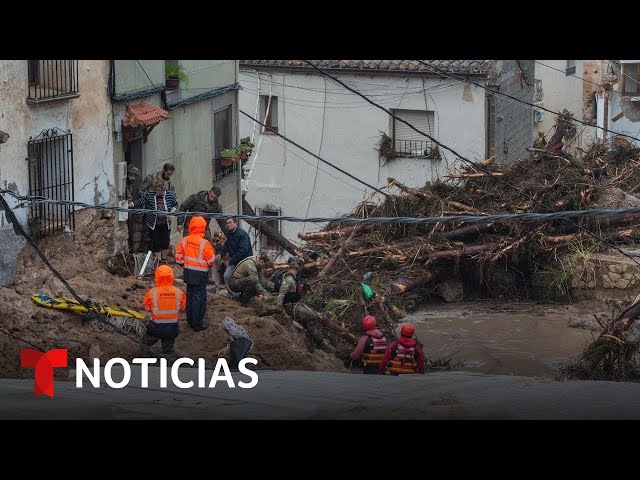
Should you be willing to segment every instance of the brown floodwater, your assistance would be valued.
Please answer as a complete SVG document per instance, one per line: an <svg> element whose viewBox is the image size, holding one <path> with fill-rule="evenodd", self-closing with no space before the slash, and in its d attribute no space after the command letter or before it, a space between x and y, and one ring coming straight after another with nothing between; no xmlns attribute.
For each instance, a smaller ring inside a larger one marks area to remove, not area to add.
<svg viewBox="0 0 640 480"><path fill-rule="evenodd" d="M573 305L545 305L529 303L469 302L470 303L433 305L425 307L404 317L402 323L413 323L416 329L416 335L424 345L425 355L432 360L450 358L455 362L464 362L455 369L495 374L505 374L529 376L552 376L558 373L558 364L579 355L587 342L592 341L591 331L566 326L569 318L574 315L589 313L588 307L581 307Z"/></svg>

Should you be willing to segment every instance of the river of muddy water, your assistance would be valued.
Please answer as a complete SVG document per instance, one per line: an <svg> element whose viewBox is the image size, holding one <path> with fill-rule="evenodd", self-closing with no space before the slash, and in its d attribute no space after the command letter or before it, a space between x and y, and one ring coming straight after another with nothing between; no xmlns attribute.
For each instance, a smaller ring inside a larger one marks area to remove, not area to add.
<svg viewBox="0 0 640 480"><path fill-rule="evenodd" d="M401 322L414 323L417 338L424 344L425 355L432 360L451 358L453 363L463 362L454 369L496 374L532 376L553 376L558 373L559 364L579 355L587 342L593 338L591 331L566 326L571 316L589 313L589 305L550 305L530 303L498 302L491 301L433 305L426 306L404 317Z"/></svg>

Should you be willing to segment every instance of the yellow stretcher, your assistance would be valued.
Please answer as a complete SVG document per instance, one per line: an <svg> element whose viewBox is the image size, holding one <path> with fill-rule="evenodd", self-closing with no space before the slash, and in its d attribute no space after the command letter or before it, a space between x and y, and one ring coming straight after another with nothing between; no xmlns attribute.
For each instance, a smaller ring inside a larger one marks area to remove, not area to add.
<svg viewBox="0 0 640 480"><path fill-rule="evenodd" d="M51 297L42 293L32 295L32 300L39 305L48 308L68 310L86 313L88 310L76 300L59 297ZM97 304L89 300L87 300L93 311L103 315L135 318L139 320L144 320L145 316L134 310L118 307Z"/></svg>

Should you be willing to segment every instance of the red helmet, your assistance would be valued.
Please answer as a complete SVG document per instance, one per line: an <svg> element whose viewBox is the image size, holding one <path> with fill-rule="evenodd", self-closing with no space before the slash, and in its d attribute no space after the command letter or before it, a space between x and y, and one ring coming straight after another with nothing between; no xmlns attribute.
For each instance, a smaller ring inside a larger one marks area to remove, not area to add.
<svg viewBox="0 0 640 480"><path fill-rule="evenodd" d="M375 328L377 323L375 317L371 316L372 315L368 315L362 318L362 326L364 330L370 330Z"/></svg>
<svg viewBox="0 0 640 480"><path fill-rule="evenodd" d="M411 324L404 324L401 328L401 336L405 337L409 337L409 338L413 336L415 332L415 327Z"/></svg>

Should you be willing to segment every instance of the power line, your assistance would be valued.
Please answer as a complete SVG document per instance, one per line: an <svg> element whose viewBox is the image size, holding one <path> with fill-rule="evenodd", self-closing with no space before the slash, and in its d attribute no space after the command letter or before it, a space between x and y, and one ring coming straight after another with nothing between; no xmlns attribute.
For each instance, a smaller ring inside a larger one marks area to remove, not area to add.
<svg viewBox="0 0 640 480"><path fill-rule="evenodd" d="M155 85L140 62L141 61L137 60L136 61L148 79L151 85L155 87Z"/></svg>
<svg viewBox="0 0 640 480"><path fill-rule="evenodd" d="M491 171L480 164L463 157L451 148L443 144L429 135L421 131L405 120L398 117L389 110L374 102L363 94L352 88L346 85L341 81L323 70L307 60L303 61L322 74L330 78L354 93L360 96L373 105L382 110L397 120L405 124L418 133L428 138L438 145L452 153L466 163L494 178L499 182L512 189L528 199L544 208L548 208L543 203L495 175ZM584 231L593 237L626 256L640 267L640 262L612 244L581 226L572 222L578 228ZM483 85L475 84L481 87L487 89ZM424 62L418 61L428 66Z"/></svg>
<svg viewBox="0 0 640 480"><path fill-rule="evenodd" d="M609 208L547 212L513 213L505 213L481 215L450 215L419 217L370 217L366 218L354 217L313 217L305 218L290 216L256 216L199 212L179 212L171 213L171 216L198 216L218 219L237 218L243 220L268 221L278 220L294 222L327 223L335 222L349 224L361 224L370 223L374 224L393 223L426 224L458 222L490 222L514 220L524 221L543 220L564 220L579 217L596 217L629 214L640 214L640 207L633 207L623 209ZM45 203L56 205L79 206L88 209L110 210L134 214L138 213L159 214L168 215L167 211L162 210L126 208L101 205L91 205L80 202L56 200L38 196L24 196L16 194L9 190L0 190L0 194L6 193L22 201L30 201L35 204Z"/></svg>
<svg viewBox="0 0 640 480"><path fill-rule="evenodd" d="M362 90L384 91L385 90L404 91L406 87L400 86L392 87L386 86L381 86L377 88L373 87L361 89ZM323 93L323 90L319 89L298 86L285 83L283 85L289 88L314 92L319 93ZM457 82L448 82L428 87L429 90L444 88L457 84ZM341 92L342 89L328 89L327 92L332 95L338 95L349 96L350 94L345 92ZM393 95L397 95L395 93L390 92L386 93L373 93L368 96L375 97L381 97ZM251 80L243 80L242 83L258 84L259 82ZM425 89L418 87L410 87L418 90L414 93L420 93ZM361 82L354 81L350 83L358 84Z"/></svg>
<svg viewBox="0 0 640 480"><path fill-rule="evenodd" d="M17 219L12 209L11 209L2 195L0 195L0 210L4 210L6 218L13 227L14 231L17 235L22 236L34 249L40 258L51 271L55 277L59 279L80 305L86 309L88 315L97 321L112 329L142 347L151 353L160 354L160 352L155 350L141 342L133 339L123 330L107 321L103 316L96 312L86 300L79 296L66 280L49 261L38 245L27 233ZM8 190L0 190L0 194L7 193L17 198L20 197Z"/></svg>
<svg viewBox="0 0 640 480"><path fill-rule="evenodd" d="M601 87L601 85L595 82L586 79L577 75L573 74L566 75L566 70L562 70L543 63L539 61L534 61L534 62L553 70L563 73L566 76L572 76L576 78L581 79L582 81L590 83L599 87Z"/></svg>
<svg viewBox="0 0 640 480"><path fill-rule="evenodd" d="M241 113L270 131L274 134L282 138L286 141L292 144L326 164L373 190L385 196L388 196L388 194L358 178L333 164L327 161L305 148L281 134L270 127L251 116L242 110L239 110Z"/></svg>
<svg viewBox="0 0 640 480"><path fill-rule="evenodd" d="M344 184L353 188L361 192L366 193L366 190L356 186L334 175L323 169L319 168L319 172L320 171L329 176L339 181ZM303 157L298 154L294 151L290 151L290 153L298 158L305 163L315 168L315 165L310 162ZM267 135L266 138L285 149L284 143L279 143L273 135ZM244 120L250 122L249 118ZM268 163L263 165L269 165Z"/></svg>
<svg viewBox="0 0 640 480"><path fill-rule="evenodd" d="M436 67L432 66L421 60L417 61L428 67L434 69L438 73L448 78L455 79L464 82L470 83L496 95L504 96L520 103L535 108L533 109L543 110L559 117L564 115L541 106L530 103L499 91L493 90L481 84L471 80L453 75ZM627 134L615 132L602 127L585 122L576 118L572 118L572 121L591 127L599 129L617 136L623 136L640 142L640 139Z"/></svg>

